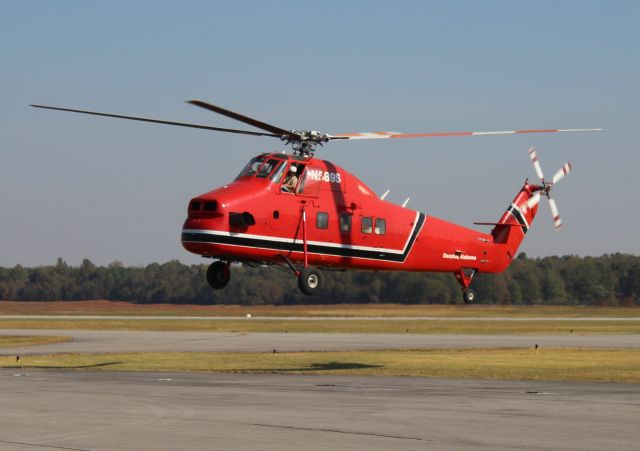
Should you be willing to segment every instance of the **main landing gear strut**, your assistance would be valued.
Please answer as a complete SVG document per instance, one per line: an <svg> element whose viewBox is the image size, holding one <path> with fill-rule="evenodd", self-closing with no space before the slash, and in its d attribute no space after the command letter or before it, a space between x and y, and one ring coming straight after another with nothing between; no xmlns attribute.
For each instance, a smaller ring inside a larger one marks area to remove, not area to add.
<svg viewBox="0 0 640 451"><path fill-rule="evenodd" d="M303 244L303 251L304 259L302 268L297 268L286 255L282 254L287 264L298 278L298 286L302 293L309 296L313 295L318 292L321 284L321 277L318 271L309 267L308 260L307 226L306 215L306 205L302 205L300 221L301 220Z"/></svg>
<svg viewBox="0 0 640 451"><path fill-rule="evenodd" d="M470 287L475 271L474 269L469 270L464 268L459 270L455 273L455 277L462 287L463 295L463 300L466 304L470 304L474 303L476 298L475 293Z"/></svg>

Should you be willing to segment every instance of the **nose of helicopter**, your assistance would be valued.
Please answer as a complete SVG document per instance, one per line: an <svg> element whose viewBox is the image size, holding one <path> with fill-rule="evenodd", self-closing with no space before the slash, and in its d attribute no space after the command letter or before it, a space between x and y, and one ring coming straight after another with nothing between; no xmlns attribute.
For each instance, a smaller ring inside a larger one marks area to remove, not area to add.
<svg viewBox="0 0 640 451"><path fill-rule="evenodd" d="M211 242L210 238L215 234L228 231L228 227L224 219L226 215L218 199L210 198L194 198L189 202L188 209L188 215L182 227L181 241L184 248L188 251L199 255L208 256L213 256Z"/></svg>

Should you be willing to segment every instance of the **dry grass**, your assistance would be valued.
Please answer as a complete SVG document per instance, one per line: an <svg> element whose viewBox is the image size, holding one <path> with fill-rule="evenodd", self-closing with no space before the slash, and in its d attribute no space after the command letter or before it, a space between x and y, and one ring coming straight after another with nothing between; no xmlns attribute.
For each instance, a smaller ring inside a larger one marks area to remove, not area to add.
<svg viewBox="0 0 640 451"><path fill-rule="evenodd" d="M352 317L356 316L373 317L414 317L418 316L445 317L566 317L570 318L607 317L629 317L640 318L640 308L526 306L507 306L479 305L475 306L459 305L418 305L372 304L364 305L348 304L305 306L254 306L186 305L154 304L150 305L101 300L97 301L24 302L14 301L0 301L0 315L138 315L161 316L245 316L247 312L255 316L325 316Z"/></svg>
<svg viewBox="0 0 640 451"><path fill-rule="evenodd" d="M95 370L139 371L206 371L252 373L313 374L474 378L520 380L545 380L640 383L640 349L541 349L539 356L533 349L469 349L324 352L264 353L132 353L128 354L24 356L19 367L12 358L0 357L0 366L25 369L29 368Z"/></svg>
<svg viewBox="0 0 640 451"><path fill-rule="evenodd" d="M383 320L333 319L286 320L282 319L174 319L176 320L159 318L141 319L125 317L118 319L0 319L0 329L62 329L184 331L241 332L287 332L316 333L410 333L433 334L601 334L640 334L640 321L608 320L547 320L513 321L471 319L449 320L425 320L415 319L387 321Z"/></svg>

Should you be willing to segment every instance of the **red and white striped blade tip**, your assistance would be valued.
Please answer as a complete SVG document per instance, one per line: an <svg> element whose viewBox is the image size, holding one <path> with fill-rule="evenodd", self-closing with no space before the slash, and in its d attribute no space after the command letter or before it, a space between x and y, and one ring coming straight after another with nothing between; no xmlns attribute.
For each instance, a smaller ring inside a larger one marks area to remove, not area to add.
<svg viewBox="0 0 640 451"><path fill-rule="evenodd" d="M538 177L543 181L544 177L539 160L538 161L537 153L535 149L536 148L531 147L529 150L529 154L535 170Z"/></svg>
<svg viewBox="0 0 640 451"><path fill-rule="evenodd" d="M601 131L603 129L524 129L522 130L492 131L477 131L455 132L440 132L418 133L406 133L382 131L378 132L367 132L347 133L328 135L329 139L378 139L401 138L417 138L440 137L463 136L498 135L542 133L577 132Z"/></svg>
<svg viewBox="0 0 640 451"><path fill-rule="evenodd" d="M572 167L571 163L570 162L566 162L554 175L552 181L553 185L559 181L571 171Z"/></svg>
<svg viewBox="0 0 640 451"><path fill-rule="evenodd" d="M556 203L554 199L550 198L549 199L549 205L551 210L552 218L554 222L554 226L556 230L560 229L562 225L562 223Z"/></svg>

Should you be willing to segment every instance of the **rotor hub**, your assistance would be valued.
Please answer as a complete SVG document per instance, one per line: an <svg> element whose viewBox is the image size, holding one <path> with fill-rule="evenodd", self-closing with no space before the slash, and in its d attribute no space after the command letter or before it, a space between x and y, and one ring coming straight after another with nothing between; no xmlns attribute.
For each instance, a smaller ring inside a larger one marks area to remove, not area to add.
<svg viewBox="0 0 640 451"><path fill-rule="evenodd" d="M281 138L286 144L291 144L294 154L306 157L312 156L315 150L317 145L321 146L325 143L329 141L329 136L313 130L307 131L291 130L290 134L282 135Z"/></svg>
<svg viewBox="0 0 640 451"><path fill-rule="evenodd" d="M541 180L542 185L531 185L531 193L535 193L538 192L542 195L549 197L553 184L550 182L546 182L545 180Z"/></svg>

